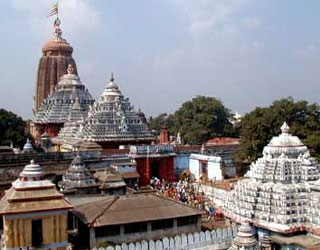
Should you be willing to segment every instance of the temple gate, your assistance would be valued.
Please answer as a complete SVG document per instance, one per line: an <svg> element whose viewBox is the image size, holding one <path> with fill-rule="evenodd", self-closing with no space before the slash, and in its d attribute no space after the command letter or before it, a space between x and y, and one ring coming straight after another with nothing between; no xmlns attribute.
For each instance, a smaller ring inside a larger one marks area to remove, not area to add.
<svg viewBox="0 0 320 250"><path fill-rule="evenodd" d="M175 157L174 149L172 145L145 145L141 146L131 146L129 156L136 161L137 170L140 175L140 185L143 186L150 184L150 179L155 176L161 180L163 179L167 181L175 181L176 179L174 171L174 155Z"/></svg>

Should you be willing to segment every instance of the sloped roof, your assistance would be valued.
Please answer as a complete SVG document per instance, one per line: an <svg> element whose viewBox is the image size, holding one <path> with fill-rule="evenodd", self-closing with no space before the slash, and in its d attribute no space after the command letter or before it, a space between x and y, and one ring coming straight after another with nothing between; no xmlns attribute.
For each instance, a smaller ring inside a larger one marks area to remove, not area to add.
<svg viewBox="0 0 320 250"><path fill-rule="evenodd" d="M142 194L134 194L122 196L110 196L98 201L93 202L77 206L75 205L74 214L86 224L90 226L96 227L112 225L118 225L138 222L142 222L175 218L189 216L202 215L204 212L190 206L169 198L167 198L157 194L144 193Z"/></svg>
<svg viewBox="0 0 320 250"><path fill-rule="evenodd" d="M134 140L145 141L150 141L154 139L146 124L146 119L143 113L139 112L135 112L133 107L129 101L129 99L124 97L119 89L118 85L114 81L113 75L112 76L103 93L90 108L87 118L83 124L83 128L79 131L78 138L87 141L99 142L120 141L130 141Z"/></svg>
<svg viewBox="0 0 320 250"><path fill-rule="evenodd" d="M17 190L13 187L6 191L5 196L1 199L0 204L0 214L7 214L24 213L40 211L56 210L65 209L69 209L73 206L65 200L63 195L56 190L54 186L50 188L44 188L24 190Z"/></svg>
<svg viewBox="0 0 320 250"><path fill-rule="evenodd" d="M50 123L55 124L63 124L68 121L70 122L70 113L73 109L80 110L79 112L83 114L82 116L76 118L81 120L81 118L86 117L90 105L93 104L94 100L91 95L85 87L81 82L79 77L73 72L73 68L68 68L68 73L62 76L54 91L46 98L40 106L39 109L35 115L34 120L35 124L46 124Z"/></svg>
<svg viewBox="0 0 320 250"><path fill-rule="evenodd" d="M12 187L6 191L0 202L0 214L5 214L26 213L42 211L59 210L63 209L63 210L72 208L72 206L69 202L64 199L64 195L60 193L56 190L55 185L50 181L44 179L44 174L40 166L34 163L33 159L29 165L25 166L24 170L20 173L20 177L16 181L12 183Z"/></svg>

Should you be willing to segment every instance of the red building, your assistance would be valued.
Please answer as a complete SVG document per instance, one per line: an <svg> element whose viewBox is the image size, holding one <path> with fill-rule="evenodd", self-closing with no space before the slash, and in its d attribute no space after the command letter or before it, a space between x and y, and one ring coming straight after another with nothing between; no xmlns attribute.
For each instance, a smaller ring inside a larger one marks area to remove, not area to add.
<svg viewBox="0 0 320 250"><path fill-rule="evenodd" d="M150 184L151 177L156 177L161 180L163 179L167 181L175 181L176 179L174 171L174 155L175 157L174 149L172 145L146 145L142 146L131 146L129 154L131 158L135 159L136 163L137 170L140 176L140 185L143 186Z"/></svg>
<svg viewBox="0 0 320 250"><path fill-rule="evenodd" d="M161 129L159 139L159 144L162 145L169 144L170 140L169 135L168 128L167 126L163 126Z"/></svg>

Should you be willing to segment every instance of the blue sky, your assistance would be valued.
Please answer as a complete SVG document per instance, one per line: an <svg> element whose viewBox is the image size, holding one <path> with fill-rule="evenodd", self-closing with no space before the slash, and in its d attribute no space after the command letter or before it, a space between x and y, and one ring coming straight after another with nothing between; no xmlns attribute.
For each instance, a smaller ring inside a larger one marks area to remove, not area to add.
<svg viewBox="0 0 320 250"><path fill-rule="evenodd" d="M258 106L266 106L276 99L287 96L319 103L320 79L320 1L314 0L303 1L295 0L134 0L59 0L63 35L74 48L73 55L77 63L80 78L95 98L101 94L108 80L110 72L114 72L116 80L124 95L129 98L136 109L141 108L148 116L166 112L170 113L180 107L181 103L197 95L203 95L217 97L232 111L247 112ZM25 118L31 118L37 66L41 53L41 47L52 35L53 18L44 18L53 0L2 0L0 22L1 41L0 52L0 108L5 108L17 113Z"/></svg>

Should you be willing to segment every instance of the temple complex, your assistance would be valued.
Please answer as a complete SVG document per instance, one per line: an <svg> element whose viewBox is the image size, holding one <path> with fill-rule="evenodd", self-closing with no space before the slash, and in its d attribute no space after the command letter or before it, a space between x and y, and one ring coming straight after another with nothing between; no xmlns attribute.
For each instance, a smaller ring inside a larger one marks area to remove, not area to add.
<svg viewBox="0 0 320 250"><path fill-rule="evenodd" d="M54 29L54 37L47 42L45 44L42 49L43 54L40 60L38 68L36 87L36 92L34 98L34 114L36 114L42 103L46 99L48 95L54 91L55 87L58 83L60 77L64 75L67 69L68 65L72 65L74 69L74 74L77 75L77 71L76 64L72 56L73 48L69 44L62 36L62 31L60 27L61 23L60 19L56 18L53 25Z"/></svg>
<svg viewBox="0 0 320 250"><path fill-rule="evenodd" d="M263 149L263 156L255 162L251 164L250 169L245 175L245 179L238 181L233 190L216 199L221 201L220 206L223 210L225 216L238 223L245 222L249 222L257 228L259 237L266 239L271 235L277 234L286 235L309 232L320 235L320 216L319 212L320 182L319 165L317 161L311 157L308 148L303 144L299 138L290 134L288 125L284 123L281 128L282 133L279 136L273 137L269 144Z"/></svg>
<svg viewBox="0 0 320 250"><path fill-rule="evenodd" d="M0 213L3 217L3 232L1 244L1 249L26 249L31 247L45 249L66 249L68 243L67 226L67 213L72 207L56 189L54 184L50 181L44 179L44 173L39 165L35 164L32 159L29 165L25 166L18 179L12 183L12 187L6 191L4 196L0 202Z"/></svg>
<svg viewBox="0 0 320 250"><path fill-rule="evenodd" d="M64 123L73 118L81 119L86 116L89 109L89 106L93 104L94 100L91 95L85 87L81 82L79 77L75 74L73 66L70 64L67 70L67 74L63 75L60 80L54 91L43 101L37 113L35 114L34 123L35 124L37 133L34 137L39 138L45 131L52 138L57 136L59 131L63 127ZM76 112L81 113L81 115L74 116L73 113ZM71 121L76 122L75 119Z"/></svg>
<svg viewBox="0 0 320 250"><path fill-rule="evenodd" d="M119 89L118 85L114 81L113 75L100 98L93 104L88 113L88 117L83 124L77 137L81 140L95 142L99 144L104 148L119 148L119 145L138 144L150 144L154 139L146 124L146 119L143 113L135 112L129 101L129 99L124 97Z"/></svg>

